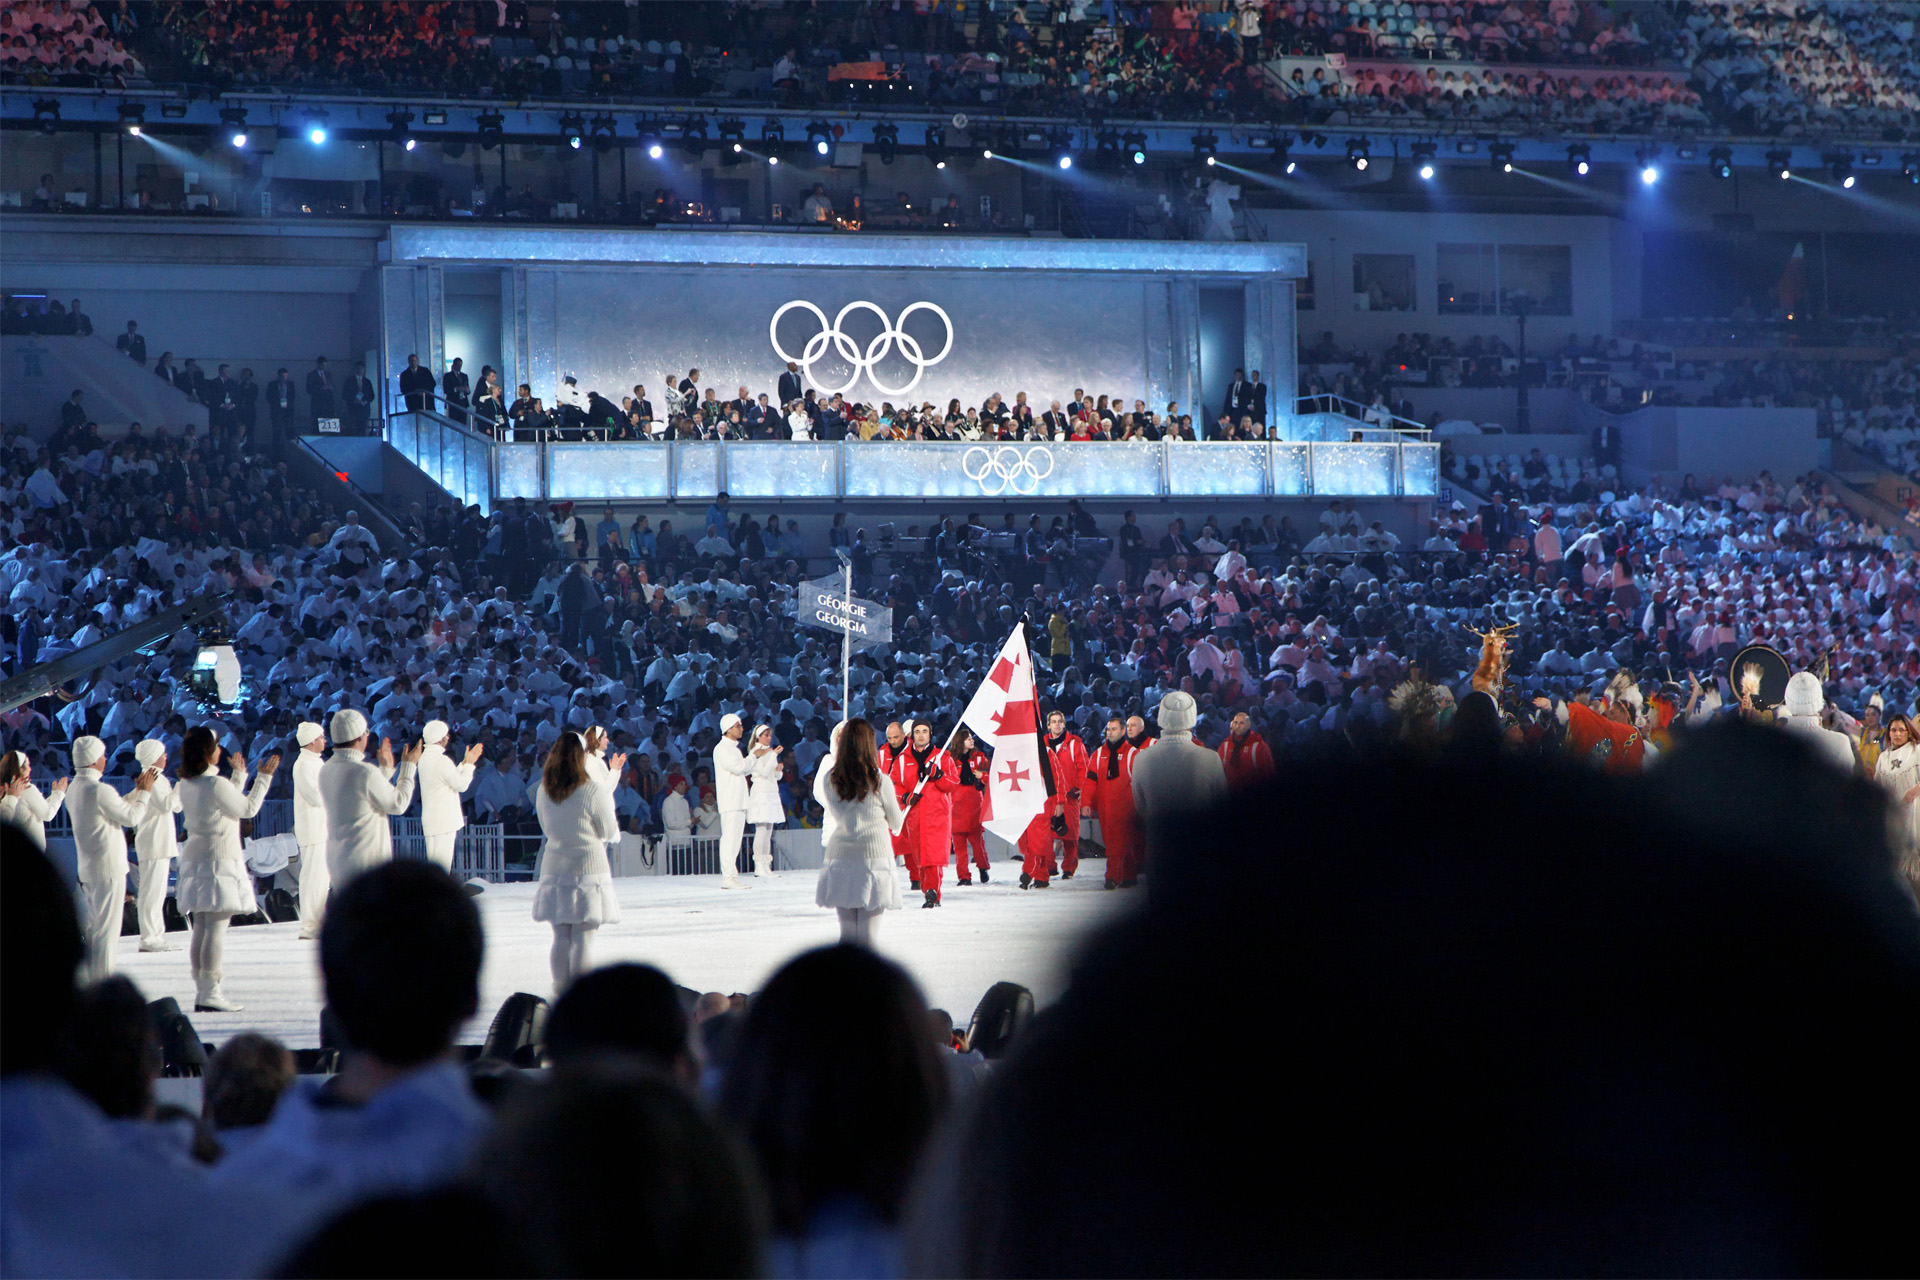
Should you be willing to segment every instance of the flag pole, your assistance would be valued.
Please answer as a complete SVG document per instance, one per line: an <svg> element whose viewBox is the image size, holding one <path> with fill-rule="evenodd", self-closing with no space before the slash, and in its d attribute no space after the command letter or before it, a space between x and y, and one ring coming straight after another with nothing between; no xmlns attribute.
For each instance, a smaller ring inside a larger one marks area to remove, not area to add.
<svg viewBox="0 0 1920 1280"><path fill-rule="evenodd" d="M843 684L842 721L850 720L850 678L851 628L843 632ZM843 599L850 601L852 597L851 576L852 572L850 555L844 548L836 548L836 553L842 562L843 572Z"/></svg>

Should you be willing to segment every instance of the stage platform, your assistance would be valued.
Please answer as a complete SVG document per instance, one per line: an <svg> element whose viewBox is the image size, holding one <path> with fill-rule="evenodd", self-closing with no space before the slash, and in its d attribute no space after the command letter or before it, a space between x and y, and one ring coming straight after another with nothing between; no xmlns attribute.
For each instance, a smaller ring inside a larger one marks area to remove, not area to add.
<svg viewBox="0 0 1920 1280"><path fill-rule="evenodd" d="M877 950L908 968L933 1007L946 1009L963 1025L990 984L1005 979L1028 986L1042 1007L1061 995L1073 947L1092 930L1138 901L1146 889L1107 892L1103 886L1103 860L1084 862L1079 875L1043 891L1020 891L1017 861L998 862L989 885L946 885L941 909L923 910L899 871L903 910L882 915L876 931ZM721 890L717 876L624 878L616 881L624 919L598 931L593 957L596 965L632 960L660 966L675 982L701 991L748 992L760 989L778 967L802 951L838 940L837 916L813 904L817 872L803 869L760 881L745 876L741 890ZM214 1044L247 1029L274 1035L293 1048L316 1047L322 995L316 942L299 942L296 922L230 929L225 954L225 991L247 1007L236 1013L191 1015L201 1038ZM458 1036L462 1043L480 1043L500 1003L519 990L552 997L548 958L552 930L531 918L533 883L489 886L476 900L485 926L487 946L478 1016ZM181 952L139 953L137 937L120 938L116 970L135 981L149 1000L171 995L190 1010L194 991L181 932Z"/></svg>

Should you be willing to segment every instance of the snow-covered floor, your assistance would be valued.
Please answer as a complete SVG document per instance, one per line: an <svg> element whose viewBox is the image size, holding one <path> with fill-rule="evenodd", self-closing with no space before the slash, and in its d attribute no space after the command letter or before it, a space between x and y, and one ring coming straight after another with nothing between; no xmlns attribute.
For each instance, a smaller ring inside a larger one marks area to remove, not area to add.
<svg viewBox="0 0 1920 1280"><path fill-rule="evenodd" d="M900 871L903 909L880 917L875 936L877 950L908 968L933 1006L946 1009L962 1027L985 990L996 980L1013 980L1030 988L1040 1006L1057 998L1065 984L1065 964L1078 940L1145 892L1103 890L1103 863L1095 858L1071 881L1056 880L1046 891L1020 891L1018 861L998 861L990 885L956 886L948 878L940 909L922 910ZM837 941L837 917L813 903L817 871L796 869L764 881L744 876L741 890L722 891L717 876L627 878L616 881L624 919L597 932L594 964L635 961L657 965L681 985L702 991L758 990L781 964L806 949ZM317 1046L321 992L316 943L298 941L296 923L230 929L225 950L225 992L246 1007L235 1014L190 1014L200 1037L215 1044L244 1029L272 1034L294 1048ZM552 997L548 955L552 931L531 919L533 884L491 886L477 898L487 937L479 1016L460 1035L461 1042L480 1042L500 1003L519 990ZM171 995L190 1011L193 991L182 932L180 952L139 953L137 937L120 938L117 970L133 979L150 1000Z"/></svg>

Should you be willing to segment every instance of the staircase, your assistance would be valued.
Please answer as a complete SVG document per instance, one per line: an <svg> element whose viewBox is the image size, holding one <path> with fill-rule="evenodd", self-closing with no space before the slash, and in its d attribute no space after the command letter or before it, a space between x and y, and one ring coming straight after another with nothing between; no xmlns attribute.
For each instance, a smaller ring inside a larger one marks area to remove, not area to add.
<svg viewBox="0 0 1920 1280"><path fill-rule="evenodd" d="M109 341L99 336L6 335L0 345L0 421L25 424L43 440L59 426L62 408L74 390L81 390L88 415L108 437L122 435L131 422L140 422L148 432L163 427L176 434L191 424L204 432L208 426L207 408L153 374L150 366L139 365L117 351Z"/></svg>

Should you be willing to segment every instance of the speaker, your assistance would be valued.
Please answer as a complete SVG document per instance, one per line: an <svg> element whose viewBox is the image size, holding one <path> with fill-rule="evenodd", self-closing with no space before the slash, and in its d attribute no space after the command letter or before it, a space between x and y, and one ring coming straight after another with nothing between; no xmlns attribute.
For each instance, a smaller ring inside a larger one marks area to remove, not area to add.
<svg viewBox="0 0 1920 1280"><path fill-rule="evenodd" d="M1011 1042L1033 1016L1034 1004L1032 993L1026 988L1013 982L1001 981L990 987L974 1010L968 1029L969 1045L990 1060L1004 1056Z"/></svg>
<svg viewBox="0 0 1920 1280"><path fill-rule="evenodd" d="M294 895L284 888L274 888L267 893L264 902L265 913L269 921L276 923L296 921L300 916Z"/></svg>
<svg viewBox="0 0 1920 1280"><path fill-rule="evenodd" d="M207 1053L191 1022L173 997L150 1001L147 1008L162 1055L162 1075L169 1078L201 1076L207 1061Z"/></svg>
<svg viewBox="0 0 1920 1280"><path fill-rule="evenodd" d="M481 1050L480 1058L528 1066L537 1065L537 1055L543 1042L549 1009L548 1001L536 995L522 992L511 996L503 1003L492 1022Z"/></svg>

